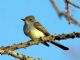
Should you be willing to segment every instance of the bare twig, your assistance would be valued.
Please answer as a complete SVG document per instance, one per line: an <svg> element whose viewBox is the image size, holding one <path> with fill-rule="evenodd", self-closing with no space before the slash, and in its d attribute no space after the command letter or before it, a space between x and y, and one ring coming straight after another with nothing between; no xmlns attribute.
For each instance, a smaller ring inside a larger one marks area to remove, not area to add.
<svg viewBox="0 0 80 60"><path fill-rule="evenodd" d="M66 13L62 13L62 15L66 17L66 18L69 22L69 24L75 24L79 26L80 26L80 22L76 21L76 19L75 19L68 14Z"/></svg>
<svg viewBox="0 0 80 60"><path fill-rule="evenodd" d="M68 21L70 24L78 24L76 25L80 26L80 22L79 22L70 15L69 10L68 8L68 11L65 13L61 11L61 10L54 0L50 0L52 4L56 10L59 16L65 16L65 17Z"/></svg>
<svg viewBox="0 0 80 60"><path fill-rule="evenodd" d="M79 8L80 10L80 6L76 5L75 3L70 0L67 0L67 2L75 7Z"/></svg>
<svg viewBox="0 0 80 60"><path fill-rule="evenodd" d="M66 34L58 35L54 36L54 35L44 37L41 39L36 39L35 41L31 40L27 42L14 45L5 47L0 47L0 49L9 50L16 50L21 48L25 48L33 45L36 45L45 41L52 40L50 39L58 40L62 40L66 39L64 40L71 38L80 38L80 33L76 32L72 32L74 33Z"/></svg>
<svg viewBox="0 0 80 60"><path fill-rule="evenodd" d="M22 54L17 53L13 51L7 50L1 50L0 48L0 53L1 55L4 54L10 55L21 60L41 60L37 58L31 58L33 57L26 56Z"/></svg>
<svg viewBox="0 0 80 60"><path fill-rule="evenodd" d="M62 14L62 12L58 6L55 2L54 0L50 0L52 4L56 10L59 16L63 15Z"/></svg>

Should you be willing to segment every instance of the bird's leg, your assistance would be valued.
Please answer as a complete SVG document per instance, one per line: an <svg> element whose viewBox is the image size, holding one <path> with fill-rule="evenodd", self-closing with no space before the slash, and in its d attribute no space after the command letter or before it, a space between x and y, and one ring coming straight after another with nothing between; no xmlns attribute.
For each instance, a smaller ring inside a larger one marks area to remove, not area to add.
<svg viewBox="0 0 80 60"><path fill-rule="evenodd" d="M37 38L33 38L31 39L35 42L37 42L38 39ZM38 45L37 43L36 45Z"/></svg>
<svg viewBox="0 0 80 60"><path fill-rule="evenodd" d="M48 47L49 47L49 45L46 41L45 43L43 37L40 37L40 40L44 42L41 43L43 44Z"/></svg>

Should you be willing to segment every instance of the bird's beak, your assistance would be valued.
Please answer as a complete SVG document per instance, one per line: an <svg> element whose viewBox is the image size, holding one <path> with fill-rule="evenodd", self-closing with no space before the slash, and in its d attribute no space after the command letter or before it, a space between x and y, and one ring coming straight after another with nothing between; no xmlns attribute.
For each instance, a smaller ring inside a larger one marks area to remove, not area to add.
<svg viewBox="0 0 80 60"><path fill-rule="evenodd" d="M25 21L25 19L20 19L23 21Z"/></svg>

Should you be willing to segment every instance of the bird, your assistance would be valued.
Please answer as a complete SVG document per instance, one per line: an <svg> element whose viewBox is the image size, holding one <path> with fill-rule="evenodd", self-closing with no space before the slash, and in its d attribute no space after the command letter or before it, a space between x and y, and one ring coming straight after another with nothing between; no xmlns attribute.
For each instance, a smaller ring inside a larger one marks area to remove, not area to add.
<svg viewBox="0 0 80 60"><path fill-rule="evenodd" d="M37 40L35 39L47 36L50 36L50 34L38 21L34 16L27 16L23 19L20 19L24 21L24 23L23 30L25 35L29 37L33 40ZM57 42L53 39L51 40L49 40L49 42L64 50L69 50L69 48L64 46L61 44ZM49 47L49 44L47 42L43 42L41 43Z"/></svg>

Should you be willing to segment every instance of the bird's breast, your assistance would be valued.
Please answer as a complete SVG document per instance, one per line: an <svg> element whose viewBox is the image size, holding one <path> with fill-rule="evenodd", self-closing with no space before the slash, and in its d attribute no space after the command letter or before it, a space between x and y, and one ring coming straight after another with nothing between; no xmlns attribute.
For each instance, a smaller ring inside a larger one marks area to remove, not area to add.
<svg viewBox="0 0 80 60"><path fill-rule="evenodd" d="M44 35L45 34L40 31L36 29L30 31L30 36L34 38L38 38L46 36Z"/></svg>

